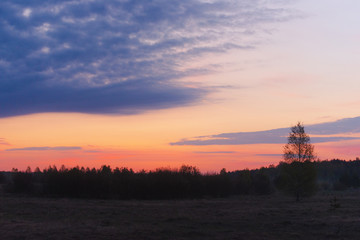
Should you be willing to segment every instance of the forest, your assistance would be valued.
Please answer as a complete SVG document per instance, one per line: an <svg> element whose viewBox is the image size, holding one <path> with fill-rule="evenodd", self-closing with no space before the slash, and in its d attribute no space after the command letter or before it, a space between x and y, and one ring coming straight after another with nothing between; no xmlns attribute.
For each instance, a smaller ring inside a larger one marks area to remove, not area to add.
<svg viewBox="0 0 360 240"><path fill-rule="evenodd" d="M201 173L199 169L193 166L184 165L177 169L165 168L160 168L150 171L141 170L136 172L127 168L113 168L105 165L98 169L93 168L75 167L71 168L51 166L42 170L36 168L33 172L29 167L24 172L14 169L10 172L0 172L0 185L4 193L32 196L48 197L86 198L103 199L189 199L209 197L224 197L236 195L268 195L278 192L282 192L289 195L299 194L303 197L310 196L317 192L330 190L339 191L360 187L360 159L347 161L336 159L332 160L297 163L301 167L305 164L310 165L311 174L306 174L305 179L300 178L300 187L292 185L285 187L292 181L299 181L292 179L297 172L293 172L286 178L283 173L292 163L281 162L276 166L263 167L259 169L230 171L223 169L218 173ZM302 168L301 173L308 171Z"/></svg>

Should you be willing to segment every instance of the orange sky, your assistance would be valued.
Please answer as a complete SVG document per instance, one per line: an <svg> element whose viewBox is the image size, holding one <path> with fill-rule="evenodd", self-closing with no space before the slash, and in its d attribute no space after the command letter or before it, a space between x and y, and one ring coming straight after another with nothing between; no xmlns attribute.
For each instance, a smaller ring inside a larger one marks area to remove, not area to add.
<svg viewBox="0 0 360 240"><path fill-rule="evenodd" d="M80 166L99 167L105 164L114 167L128 167L137 170L145 169L150 170L159 167L178 167L184 164L196 166L204 172L220 171L223 167L229 170L248 168L255 168L277 164L282 160L281 156L283 144L222 145L198 146L174 146L169 144L192 135L195 131L198 136L215 133L227 127L218 126L218 131L204 123L203 126L190 118L187 122L184 117L179 119L177 115L170 114L166 111L160 111L157 115L153 113L144 115L142 119L137 116L109 116L74 114L42 114L0 119L1 131L8 145L0 144L0 161L2 170L10 170L14 167L24 169L29 166L33 169L37 167L44 168L50 165ZM360 140L315 144L316 153L322 160L335 158L356 159ZM79 147L79 149L71 150L52 149L26 150L21 148L42 147L54 148L59 147ZM13 151L5 151L13 148Z"/></svg>
<svg viewBox="0 0 360 240"><path fill-rule="evenodd" d="M170 166L175 167L185 164L197 166L202 171L219 171L224 167L229 170L266 166L280 162L283 144L171 145L182 140L225 133L254 132L290 127L300 121L306 126L360 116L359 77L360 48L359 43L360 2L356 0L343 1L325 0L276 1L272 3L246 0L232 3L213 1L190 0L191 11L180 11L188 6L182 0L162 5L155 18L147 2L134 2L134 11L126 11L127 21L122 20L125 15L113 10L117 2L108 0L105 4L108 8L106 13L88 6L92 1L82 1L78 3L38 6L38 2L8 3L9 14L0 18L7 26L0 25L0 30L7 34L9 42L0 42L0 48L5 50L0 59L0 170L22 169L55 165L99 167L106 164L116 167L129 167L136 170ZM315 148L320 159L354 159L359 156L360 140L315 143ZM337 136L360 137L357 125L346 132L337 131ZM82 8L86 13L75 14Z"/></svg>

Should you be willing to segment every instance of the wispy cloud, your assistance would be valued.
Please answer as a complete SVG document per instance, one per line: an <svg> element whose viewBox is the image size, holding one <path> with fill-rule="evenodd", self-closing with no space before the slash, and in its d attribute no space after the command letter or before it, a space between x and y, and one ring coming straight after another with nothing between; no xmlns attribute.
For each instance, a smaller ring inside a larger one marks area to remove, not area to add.
<svg viewBox="0 0 360 240"><path fill-rule="evenodd" d="M62 146L52 147L48 147L44 146L46 147L34 147L16 148L7 149L4 151L64 151L77 150L81 150L82 148L83 147L73 146Z"/></svg>
<svg viewBox="0 0 360 240"><path fill-rule="evenodd" d="M235 151L196 151L193 153L200 154L229 154L238 153Z"/></svg>
<svg viewBox="0 0 360 240"><path fill-rule="evenodd" d="M0 100L1 104L0 117L4 117L43 112L73 112L119 114L132 114L148 110L191 104L205 97L210 90L206 88L185 86L177 80L186 76L212 72L211 66L189 67L191 62L202 56L227 52L236 49L253 49L256 45L257 33L265 28L266 24L287 20L294 15L283 7L269 6L268 1L250 0L237 1L227 0L204 1L200 0L118 1L114 0L54 1L23 1L1 0L0 5Z"/></svg>
<svg viewBox="0 0 360 240"><path fill-rule="evenodd" d="M311 125L307 126L307 131L312 134L323 135L339 134L348 133L360 133L360 117L355 117L353 118L346 118L342 119L332 122L326 122L324 123Z"/></svg>
<svg viewBox="0 0 360 240"><path fill-rule="evenodd" d="M281 157L284 155L282 154L256 154L256 156L272 157Z"/></svg>
<svg viewBox="0 0 360 240"><path fill-rule="evenodd" d="M4 138L0 138L0 145L10 145Z"/></svg>
<svg viewBox="0 0 360 240"><path fill-rule="evenodd" d="M101 153L104 151L96 150L84 150L85 153Z"/></svg>
<svg viewBox="0 0 360 240"><path fill-rule="evenodd" d="M289 128L278 128L280 129L266 130L268 131L247 132L225 133L214 135L196 137L188 139L183 139L177 142L169 143L172 145L234 145L257 144L283 144L287 142L287 137L289 132ZM305 127L307 133L317 135L329 135L349 133L360 133L360 116L355 118L350 118L342 119L337 121L311 125ZM312 143L337 142L335 141L353 140L360 139L359 137L336 136L317 136L311 138Z"/></svg>

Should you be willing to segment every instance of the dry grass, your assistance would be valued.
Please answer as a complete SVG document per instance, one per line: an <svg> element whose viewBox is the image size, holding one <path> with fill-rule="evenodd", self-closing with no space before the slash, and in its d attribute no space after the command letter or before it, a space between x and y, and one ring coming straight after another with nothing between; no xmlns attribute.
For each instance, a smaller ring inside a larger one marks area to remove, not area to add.
<svg viewBox="0 0 360 240"><path fill-rule="evenodd" d="M249 196L224 199L212 199L165 201L128 201L61 199L27 198L8 196L0 196L0 239L165 239L360 239L360 193L356 192L336 193L340 208L332 209L330 203L334 195L323 193L311 198L305 199L298 203L290 198L275 195L269 196Z"/></svg>

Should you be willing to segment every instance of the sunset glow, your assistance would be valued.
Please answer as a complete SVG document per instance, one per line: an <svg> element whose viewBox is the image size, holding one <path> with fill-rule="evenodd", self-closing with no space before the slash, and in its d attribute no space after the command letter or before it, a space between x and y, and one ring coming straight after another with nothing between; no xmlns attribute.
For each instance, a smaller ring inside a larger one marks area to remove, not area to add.
<svg viewBox="0 0 360 240"><path fill-rule="evenodd" d="M203 172L218 172L223 168L230 170L261 167L279 163L289 128L301 120L312 139L317 155L321 160L337 158L349 160L360 156L360 99L359 95L360 29L360 4L358 0L338 1L334 0L256 1L251 0L177 1L49 1L46 5L35 1L15 2L6 0L0 2L0 50L0 170L24 169L28 166L44 168L50 165L97 167L104 165L148 170L163 167L178 167L184 164L196 166Z"/></svg>

